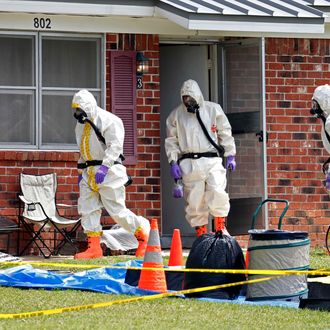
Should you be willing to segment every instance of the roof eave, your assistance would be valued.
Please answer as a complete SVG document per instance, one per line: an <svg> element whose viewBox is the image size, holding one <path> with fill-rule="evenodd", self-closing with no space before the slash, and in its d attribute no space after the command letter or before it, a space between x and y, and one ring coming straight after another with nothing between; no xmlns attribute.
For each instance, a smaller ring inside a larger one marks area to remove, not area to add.
<svg viewBox="0 0 330 330"><path fill-rule="evenodd" d="M154 15L154 6L152 5L148 6L134 5L102 4L80 3L69 2L39 1L27 1L5 0L1 0L0 7L0 12L35 13L49 14L70 15L104 16L123 16L146 17L150 17Z"/></svg>
<svg viewBox="0 0 330 330"><path fill-rule="evenodd" d="M324 18L290 17L271 17L249 16L212 15L189 13L185 13L181 16L163 9L157 8L156 13L189 30L197 30L202 31L206 30L211 31L219 31L232 32L242 31L246 32L275 33L320 34L324 33Z"/></svg>

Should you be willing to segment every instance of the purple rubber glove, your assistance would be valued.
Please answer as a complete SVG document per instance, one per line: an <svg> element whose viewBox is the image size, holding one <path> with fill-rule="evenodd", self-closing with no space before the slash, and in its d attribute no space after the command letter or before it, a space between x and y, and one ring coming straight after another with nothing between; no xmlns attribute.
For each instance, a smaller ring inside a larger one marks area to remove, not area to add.
<svg viewBox="0 0 330 330"><path fill-rule="evenodd" d="M182 175L180 167L176 162L172 162L171 165L171 169L170 171L172 178L176 180L181 179Z"/></svg>
<svg viewBox="0 0 330 330"><path fill-rule="evenodd" d="M82 174L79 174L78 177L78 186L79 186L82 179L83 178Z"/></svg>
<svg viewBox="0 0 330 330"><path fill-rule="evenodd" d="M231 171L235 171L236 167L236 165L235 156L228 156L227 159L226 165L226 169Z"/></svg>
<svg viewBox="0 0 330 330"><path fill-rule="evenodd" d="M108 172L109 168L107 166L103 165L101 165L95 175L95 181L97 184L101 184L104 180L104 179Z"/></svg>
<svg viewBox="0 0 330 330"><path fill-rule="evenodd" d="M325 181L326 185L326 188L329 192L330 190L330 173L327 173L326 178L326 183Z"/></svg>
<svg viewBox="0 0 330 330"><path fill-rule="evenodd" d="M183 196L183 187L181 183L177 182L174 187L173 190L172 194L174 198L182 198Z"/></svg>

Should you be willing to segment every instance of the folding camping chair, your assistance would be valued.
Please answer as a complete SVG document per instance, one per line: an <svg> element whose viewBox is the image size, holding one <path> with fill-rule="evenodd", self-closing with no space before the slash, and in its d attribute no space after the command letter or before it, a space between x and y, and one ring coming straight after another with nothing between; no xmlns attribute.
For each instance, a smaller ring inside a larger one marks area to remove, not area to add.
<svg viewBox="0 0 330 330"><path fill-rule="evenodd" d="M20 178L21 195L19 195L19 223L26 230L30 237L30 239L20 254L21 256L34 242L41 253L46 259L52 255L57 255L67 242L69 244L77 250L73 240L73 236L80 224L80 219L70 219L60 216L56 206L69 207L73 207L72 205L56 204L56 200L57 180L56 173L52 173L43 175L32 175L21 173ZM50 230L48 229L54 229L54 244L53 248L47 244L41 234Z"/></svg>

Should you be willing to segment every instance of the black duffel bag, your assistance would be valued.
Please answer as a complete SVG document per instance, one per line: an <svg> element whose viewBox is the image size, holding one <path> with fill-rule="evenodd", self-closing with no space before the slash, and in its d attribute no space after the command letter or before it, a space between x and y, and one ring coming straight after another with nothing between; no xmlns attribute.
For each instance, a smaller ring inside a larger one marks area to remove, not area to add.
<svg viewBox="0 0 330 330"><path fill-rule="evenodd" d="M234 237L225 235L220 232L205 234L196 239L191 249L186 262L186 268L225 269L245 269L245 262L243 253L241 248ZM245 274L214 273L202 272L186 272L184 278L184 289L190 289L236 282L247 280ZM234 299L239 295L243 285L238 285L231 287L209 291L187 294L188 297L205 297L221 299Z"/></svg>

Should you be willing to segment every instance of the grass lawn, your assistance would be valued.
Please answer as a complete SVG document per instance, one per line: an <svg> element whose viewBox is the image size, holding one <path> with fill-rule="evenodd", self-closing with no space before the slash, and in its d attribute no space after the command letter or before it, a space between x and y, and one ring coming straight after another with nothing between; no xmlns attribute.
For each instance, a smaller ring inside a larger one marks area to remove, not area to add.
<svg viewBox="0 0 330 330"><path fill-rule="evenodd" d="M0 329L203 329L268 329L330 329L330 313L312 310L277 307L238 305L227 303L218 303L176 298L165 298L149 301L135 302L95 309L84 310L77 312L69 312L56 315L19 319L0 319ZM26 312L103 302L128 298L133 296L115 295L74 290L48 290L20 289L0 287L0 295L1 313L15 313ZM330 257L320 250L313 250L311 254L311 269L330 269ZM134 258L130 256L123 256L119 257L108 257L92 261L69 260L64 263L71 263L74 270L74 263L101 264L114 263Z"/></svg>

